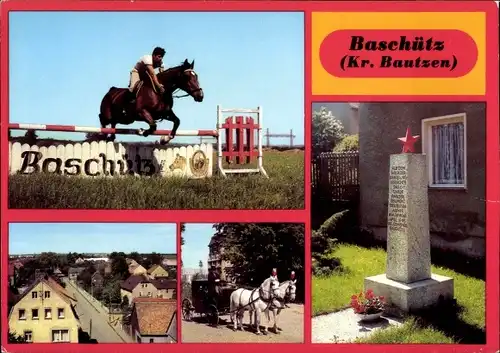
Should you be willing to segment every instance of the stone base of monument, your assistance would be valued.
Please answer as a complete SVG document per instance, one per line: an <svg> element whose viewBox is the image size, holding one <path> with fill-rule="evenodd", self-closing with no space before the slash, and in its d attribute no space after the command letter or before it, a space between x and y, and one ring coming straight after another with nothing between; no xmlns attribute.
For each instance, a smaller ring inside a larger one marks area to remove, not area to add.
<svg viewBox="0 0 500 353"><path fill-rule="evenodd" d="M436 274L432 274L430 279L421 280L411 283L404 283L388 279L385 273L378 275L365 278L364 283L365 290L372 289L375 295L380 296L384 296L390 307L394 307L406 313L427 308L438 303L441 295L443 300L454 298L454 279ZM393 308L389 314L398 314Z"/></svg>

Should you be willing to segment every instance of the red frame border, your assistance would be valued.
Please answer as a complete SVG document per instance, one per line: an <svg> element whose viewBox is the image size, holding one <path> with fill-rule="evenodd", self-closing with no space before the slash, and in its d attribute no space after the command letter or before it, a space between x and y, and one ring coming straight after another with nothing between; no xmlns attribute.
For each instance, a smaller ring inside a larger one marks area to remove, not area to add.
<svg viewBox="0 0 500 353"><path fill-rule="evenodd" d="M499 315L499 219L499 147L498 72L498 9L493 1L436 2L392 1L358 1L354 2L300 1L155 1L74 1L46 0L42 2L9 1L1 4L1 28L2 38L0 54L2 79L0 88L1 100L1 124L0 128L1 164L0 184L2 217L0 226L2 255L1 260L2 295L1 302L2 315L1 319L2 327L8 327L6 292L8 261L8 222L76 222L80 221L103 222L140 222L197 223L225 221L246 222L270 222L278 220L285 222L303 222L306 226L306 298L311 298L309 242L310 232L310 168L305 168L305 210L279 211L242 210L226 212L222 210L192 211L175 210L166 212L147 210L136 211L96 210L38 210L8 210L8 161L7 135L8 111L8 11L215 11L296 11L305 13L305 146L305 165L310 166L310 135L311 103L325 101L337 102L356 101L487 101L487 149L486 153L487 169L486 211L487 223L487 289L486 297L488 310L486 315L487 345L407 345L402 346L386 345L333 344L311 344L311 303L305 302L304 334L305 344L293 344L288 348L293 352L301 352L303 348L319 351L359 351L370 350L380 352L402 351L471 352L493 352L499 350L499 324L497 319ZM311 49L308 43L310 33L311 11L368 11L371 5L372 10L393 12L404 11L481 11L487 13L487 96L312 96L310 77ZM148 352L165 349L163 344L105 344L89 345L67 344L49 344L13 345L8 343L3 346L10 352L81 352L86 351L105 352L111 349L134 352L138 349ZM215 349L221 352L232 352L236 349L242 352L252 352L256 349L282 348L281 344L260 344L194 344L168 345L169 349L181 352L207 352ZM2 330L2 342L6 342L8 330ZM180 313L178 309L178 338L180 342ZM178 265L182 256L178 243Z"/></svg>

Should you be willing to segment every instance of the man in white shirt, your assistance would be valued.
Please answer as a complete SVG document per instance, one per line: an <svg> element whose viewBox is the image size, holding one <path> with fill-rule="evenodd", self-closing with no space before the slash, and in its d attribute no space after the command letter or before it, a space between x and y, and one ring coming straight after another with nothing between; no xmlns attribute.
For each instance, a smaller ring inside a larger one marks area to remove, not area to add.
<svg viewBox="0 0 500 353"><path fill-rule="evenodd" d="M140 80L141 75L148 73L152 79L154 84L161 94L163 94L165 90L163 86L159 83L154 70L158 67L160 72L163 71L163 63L162 61L165 54L165 49L156 46L151 54L146 55L142 56L131 71L130 74L129 91L131 100L135 99L134 91L136 86Z"/></svg>

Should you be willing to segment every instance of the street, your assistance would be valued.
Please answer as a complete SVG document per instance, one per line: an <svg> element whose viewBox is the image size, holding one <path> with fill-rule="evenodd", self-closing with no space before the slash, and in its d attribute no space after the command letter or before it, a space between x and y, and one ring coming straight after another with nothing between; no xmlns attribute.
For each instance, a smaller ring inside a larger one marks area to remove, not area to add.
<svg viewBox="0 0 500 353"><path fill-rule="evenodd" d="M64 282L69 293L73 295L77 301L76 307L76 311L79 316L81 325L83 331L88 332L91 338L96 339L100 343L121 343L125 342L110 326L108 323L108 317L107 313L97 309L89 303L88 299L78 292L83 289L76 288L76 285L65 278Z"/></svg>
<svg viewBox="0 0 500 353"><path fill-rule="evenodd" d="M182 335L182 342L200 343L204 342L235 343L243 342L262 343L304 343L304 306L296 304L288 304L289 308L285 309L279 314L278 325L282 330L278 335L270 331L267 335L257 335L248 329L247 325L249 319L248 312L246 312L243 320L245 331L232 331L232 325L229 326L230 320L229 315L221 316L219 327L215 328L201 322L197 314L193 319L193 321L189 322L183 320L181 329ZM262 314L261 321L261 325L267 323L267 319ZM272 315L271 317L270 328L273 324Z"/></svg>

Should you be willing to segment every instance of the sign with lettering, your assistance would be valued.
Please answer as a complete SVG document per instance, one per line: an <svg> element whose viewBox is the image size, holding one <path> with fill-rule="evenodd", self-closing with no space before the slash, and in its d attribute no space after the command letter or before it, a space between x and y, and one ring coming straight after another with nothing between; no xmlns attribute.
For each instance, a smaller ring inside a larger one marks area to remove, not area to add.
<svg viewBox="0 0 500 353"><path fill-rule="evenodd" d="M114 177L130 175L141 176L158 176L169 177L173 176L186 177L192 179L212 177L213 155L213 146L209 143L179 147L156 146L135 144L125 144L100 141L54 145L48 147L9 142L9 168L10 174L21 174L26 175L43 172L71 176L104 177Z"/></svg>
<svg viewBox="0 0 500 353"><path fill-rule="evenodd" d="M406 232L408 227L407 200L407 183L408 171L406 166L393 165L395 166L391 166L389 177L389 193L388 216L388 226L389 230L396 231Z"/></svg>

